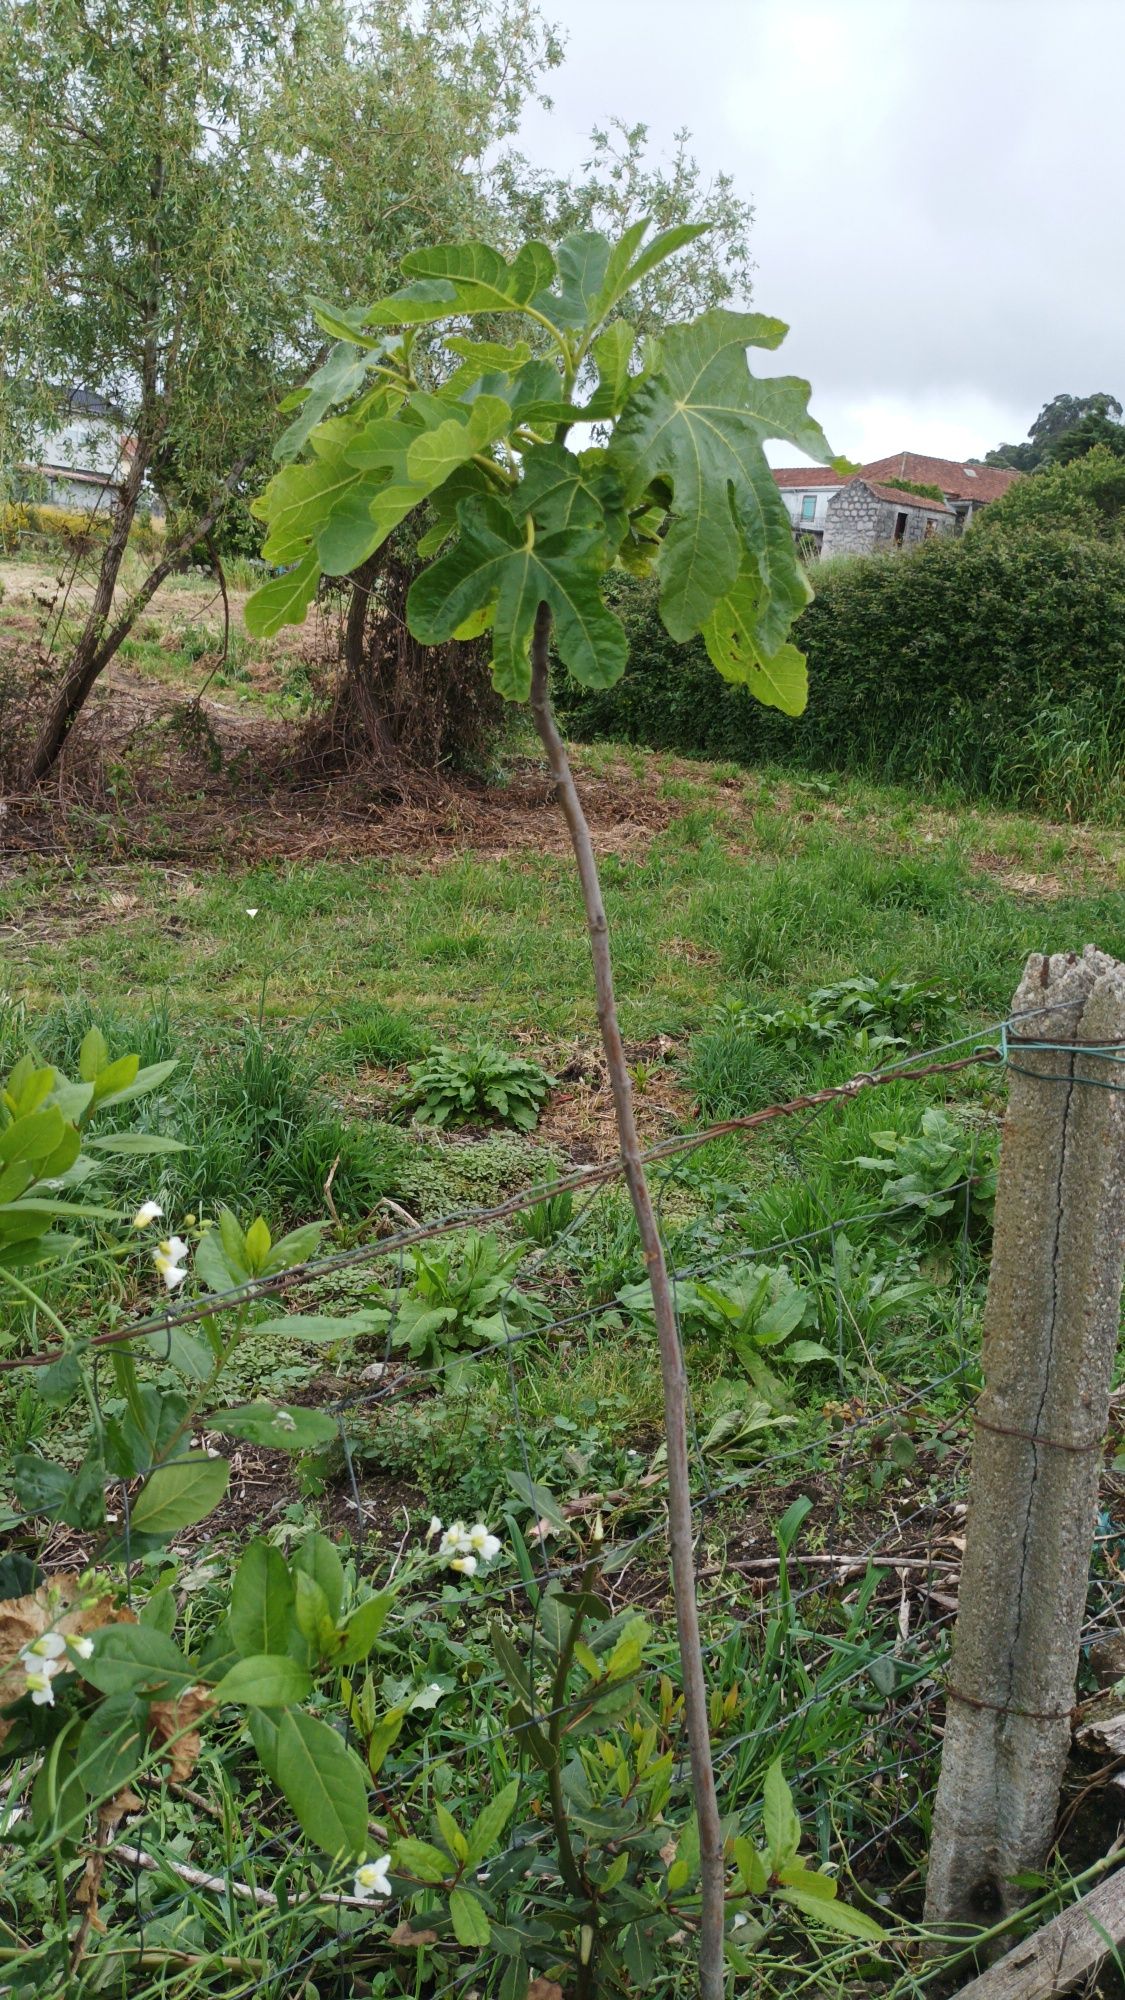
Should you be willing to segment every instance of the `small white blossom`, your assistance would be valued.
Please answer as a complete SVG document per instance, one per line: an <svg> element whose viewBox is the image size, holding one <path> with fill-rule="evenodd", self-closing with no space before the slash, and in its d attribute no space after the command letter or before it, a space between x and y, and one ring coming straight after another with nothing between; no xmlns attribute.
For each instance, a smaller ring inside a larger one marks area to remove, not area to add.
<svg viewBox="0 0 1125 2000"><path fill-rule="evenodd" d="M259 907L249 907L244 910L246 915L251 918L255 918L259 912Z"/></svg>
<svg viewBox="0 0 1125 2000"><path fill-rule="evenodd" d="M501 1542L496 1535L489 1531L486 1525L478 1522L469 1530L468 1539L471 1551L485 1561L490 1560L500 1552Z"/></svg>
<svg viewBox="0 0 1125 2000"><path fill-rule="evenodd" d="M30 1643L23 1651L22 1657L26 1659L31 1656L41 1660L53 1661L58 1659L66 1653L66 1640L60 1633L53 1631L46 1631Z"/></svg>
<svg viewBox="0 0 1125 2000"><path fill-rule="evenodd" d="M460 1553L467 1553L471 1548L465 1524L461 1521L455 1521L442 1532L438 1550L439 1557L447 1557Z"/></svg>
<svg viewBox="0 0 1125 2000"><path fill-rule="evenodd" d="M294 1432L297 1428L295 1418L288 1412L284 1410L278 1410L275 1414L273 1421L273 1428L289 1432Z"/></svg>
<svg viewBox="0 0 1125 2000"><path fill-rule="evenodd" d="M389 1880L390 1856L383 1856L377 1859L365 1862L356 1870L354 1892L356 1897L367 1900L375 1896L386 1897L392 1893Z"/></svg>
<svg viewBox="0 0 1125 2000"><path fill-rule="evenodd" d="M172 1291L185 1281L187 1273L183 1263L189 1253L189 1245L179 1235L160 1241L153 1253L153 1261L159 1275L163 1280L168 1290Z"/></svg>
<svg viewBox="0 0 1125 2000"><path fill-rule="evenodd" d="M163 1217L164 1211L160 1204L153 1200L148 1200L141 1205L133 1218L132 1227L137 1230L145 1229L154 1221Z"/></svg>
<svg viewBox="0 0 1125 2000"><path fill-rule="evenodd" d="M75 1655L80 1659L87 1660L92 1657L94 1650L93 1640L88 1636L71 1637L68 1642Z"/></svg>
<svg viewBox="0 0 1125 2000"><path fill-rule="evenodd" d="M443 1531L443 1524L439 1517L434 1514L431 1518L425 1537L427 1542L436 1536L442 1535Z"/></svg>
<svg viewBox="0 0 1125 2000"><path fill-rule="evenodd" d="M452 1569L470 1577L474 1575L478 1567L478 1560L476 1556L471 1554L453 1559L449 1565Z"/></svg>
<svg viewBox="0 0 1125 2000"><path fill-rule="evenodd" d="M733 1919L732 1929L738 1929L747 1925L749 1920L747 1916L744 1912L737 1912Z"/></svg>
<svg viewBox="0 0 1125 2000"><path fill-rule="evenodd" d="M53 1675L46 1667L41 1672L27 1672L26 1687L31 1696L33 1705L42 1706L53 1706L55 1701L53 1682Z"/></svg>

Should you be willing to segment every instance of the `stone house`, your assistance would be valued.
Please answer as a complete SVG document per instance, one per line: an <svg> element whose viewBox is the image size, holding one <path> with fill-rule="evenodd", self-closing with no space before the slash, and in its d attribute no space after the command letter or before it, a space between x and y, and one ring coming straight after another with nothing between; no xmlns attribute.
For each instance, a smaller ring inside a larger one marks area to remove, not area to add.
<svg viewBox="0 0 1125 2000"><path fill-rule="evenodd" d="M831 496L827 504L820 553L823 558L843 554L867 554L881 549L913 546L937 534L948 534L955 531L955 515L943 499L917 494L859 477L852 479Z"/></svg>
<svg viewBox="0 0 1125 2000"><path fill-rule="evenodd" d="M873 513L866 501L862 507L879 539L868 539L861 552L885 546L904 546L924 537L927 524L914 522L919 496L887 485L889 481L902 480L910 486L924 485L938 488L943 497L943 509L933 505L934 525L930 532L962 532L979 508L1001 495L1021 474L1013 470L942 459L922 454L901 452L865 465L849 480L825 467L780 467L773 470L798 540L809 538L815 550L830 553L823 543L829 527L829 509L836 511L836 500L856 479L897 494L899 504L895 511L909 516L899 536L897 519L888 521L887 513ZM848 508L840 519L851 519L855 510ZM856 552L854 538L847 546Z"/></svg>

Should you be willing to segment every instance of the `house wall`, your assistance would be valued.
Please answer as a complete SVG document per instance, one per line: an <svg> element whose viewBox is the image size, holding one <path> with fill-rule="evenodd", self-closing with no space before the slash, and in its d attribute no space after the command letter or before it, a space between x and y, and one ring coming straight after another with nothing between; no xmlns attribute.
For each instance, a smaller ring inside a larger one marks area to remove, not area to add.
<svg viewBox="0 0 1125 2000"><path fill-rule="evenodd" d="M822 533L825 527L829 500L841 489L820 487L805 489L784 487L780 489L784 503L789 514L795 533ZM806 496L815 500L815 512L811 519L802 519L802 506Z"/></svg>
<svg viewBox="0 0 1125 2000"><path fill-rule="evenodd" d="M882 500L859 482L854 482L834 495L828 509L821 553L824 558L844 554L866 554L894 546L895 519L899 512L906 513L906 527L902 545L909 548L927 538L927 534L944 534L952 531L953 521L949 515L909 506L901 508Z"/></svg>

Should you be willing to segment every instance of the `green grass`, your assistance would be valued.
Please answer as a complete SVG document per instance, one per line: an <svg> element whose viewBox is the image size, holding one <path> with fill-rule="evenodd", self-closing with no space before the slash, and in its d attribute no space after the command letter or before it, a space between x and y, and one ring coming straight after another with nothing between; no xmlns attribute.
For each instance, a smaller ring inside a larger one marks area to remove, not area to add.
<svg viewBox="0 0 1125 2000"><path fill-rule="evenodd" d="M186 1140L184 1155L110 1163L104 1183L123 1208L156 1190L173 1227L232 1202L244 1223L260 1210L274 1229L322 1218L329 1250L371 1241L392 1221L486 1206L567 1166L570 1142L589 1152L585 1075L597 1041L588 954L570 861L563 854L524 850L430 861L291 864L178 875L145 865L28 864L0 884L7 1004L0 1004L0 1072L31 1038L41 1058L73 1071L89 1024L100 1023L112 1050L180 1064L157 1098L124 1121ZM829 1356L785 1374L766 1417L731 1341L686 1323L705 1624L723 1808L756 1826L765 1768L779 1751L796 1790L809 1852L842 1865L912 1919L940 1742L928 1696L945 1657L944 1623L921 1614L903 1642L896 1595L858 1577L834 1592L808 1555L869 1546L915 1513L947 1529L964 1482L963 1404L974 1388L988 1228L967 1212L886 1214L880 1177L856 1164L880 1131L916 1132L926 1105L946 1106L967 1134L994 1135L1004 1096L1000 1074L984 1065L952 1078L900 1083L673 1159L653 1174L660 1219L677 1282L736 1283L757 1260L785 1266L807 1299L803 1329ZM906 794L634 755L627 768L677 815L655 838L630 840L602 862L623 1018L647 1138L844 1080L867 1063L853 1044L755 1039L753 1010L797 1006L815 989L858 973L934 985L949 1007L939 1040L978 1034L1005 1012L1028 951L1098 945L1125 957L1120 841L1008 816L939 814ZM322 1518L362 1573L377 1581L433 1513L504 1524L504 1617L525 1615L519 1579L575 1553L560 1537L542 1558L525 1540L533 1518L512 1484L528 1474L560 1498L601 1493L620 1602L640 1604L653 1624L655 1664L675 1675L662 1531L660 1376L650 1322L619 1295L645 1277L630 1208L620 1185L607 1185L537 1235L503 1224L503 1248L521 1250L519 1339L410 1384L379 1374L384 1336L315 1347L252 1332L237 1351L216 1401L344 1402L341 1442L308 1454L285 1480L271 1460L255 1488L281 1547ZM412 1717L379 1782L421 1830L440 1784L460 1813L474 1811L511 1768L482 1601L446 1585L397 1612L378 1662L380 1703L440 1683L441 1705ZM334 1937L289 1901L246 1922L175 1878L148 1876L136 1892L146 1927L163 1939L189 1909L193 1996L230 1990L221 1953L262 1961L252 1983L271 2000L313 1977L325 1994L343 1990ZM409 1065L437 1042L462 1049L481 1036L559 1076L546 1131L424 1135L389 1120ZM208 1736L194 1784L215 1810L203 1819L169 1796L144 1822L145 1850L280 1886L286 1864L278 1797L253 1776L233 1724ZM152 1306L144 1248L116 1253L111 1232L43 1289L49 1310L85 1334ZM762 1947L762 1991L919 1990L910 1970L781 1930ZM244 1520L187 1537L174 1569L189 1632L212 1630L247 1530ZM89 1432L82 1401L46 1403L25 1380L1 1377L0 1414L11 1447L76 1460ZM339 1315L393 1299L405 1275L390 1258L338 1272L285 1303ZM736 1565L776 1553L776 1525L799 1494L815 1501L786 1570L762 1583ZM369 1971L389 2000L425 1989L376 1943ZM133 1892L107 1901L106 1951L133 1934ZM651 1984L667 2000L685 2000L691 1984L674 1955ZM9 1316L14 1338L42 1342L50 1325L23 1305ZM159 1345L139 1365L146 1384L173 1382ZM622 781L621 756L599 745L587 768ZM352 1536L351 1475L370 1513L364 1541ZM163 1974L138 1974L129 1994L155 2000ZM168 1559L161 1555L132 1584L142 1596Z"/></svg>

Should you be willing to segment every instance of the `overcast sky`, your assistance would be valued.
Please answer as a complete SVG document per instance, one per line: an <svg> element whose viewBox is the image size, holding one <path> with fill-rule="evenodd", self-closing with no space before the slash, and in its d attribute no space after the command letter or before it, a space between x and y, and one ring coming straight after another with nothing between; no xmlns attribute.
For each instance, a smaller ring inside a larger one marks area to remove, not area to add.
<svg viewBox="0 0 1125 2000"><path fill-rule="evenodd" d="M590 128L615 116L648 123L653 151L666 152L679 125L692 129L695 153L709 172L729 170L754 208L755 305L788 321L792 330L779 355L753 361L762 372L797 372L813 382L813 405L835 449L860 462L900 448L962 458L1023 437L1042 404L1056 393L1109 390L1125 401L1125 0L544 0L544 10L568 35L567 63L550 81L555 110L529 114L522 139L528 154L560 172L578 167ZM782 446L770 457L794 463L797 454Z"/></svg>

